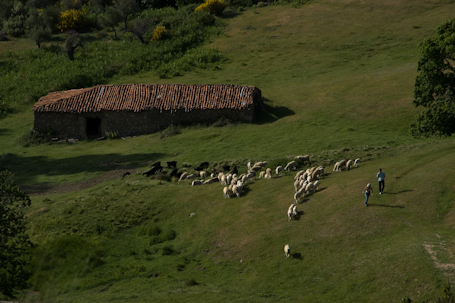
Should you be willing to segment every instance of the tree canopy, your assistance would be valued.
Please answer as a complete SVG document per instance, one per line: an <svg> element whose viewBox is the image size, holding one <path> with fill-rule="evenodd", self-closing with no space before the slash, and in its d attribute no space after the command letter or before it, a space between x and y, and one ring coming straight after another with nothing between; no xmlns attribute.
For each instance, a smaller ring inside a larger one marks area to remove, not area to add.
<svg viewBox="0 0 455 303"><path fill-rule="evenodd" d="M9 171L2 171L0 174L0 292L9 297L14 297L13 290L27 287L27 282L30 275L27 269L30 259L30 255L29 250L31 243L27 234L25 234L24 213L26 209L30 206L30 200L27 194L21 191L19 187L14 183L13 176Z"/></svg>
<svg viewBox="0 0 455 303"><path fill-rule="evenodd" d="M411 134L415 137L426 136L424 137L437 136L449 136L455 133L455 105L454 101L455 91L455 70L454 65L455 61L455 19L445 20L436 30L433 37L426 39L421 43L420 48L421 56L418 63L418 76L416 77L415 84L413 105L416 107L421 106L426 108L417 116L416 121L411 124Z"/></svg>

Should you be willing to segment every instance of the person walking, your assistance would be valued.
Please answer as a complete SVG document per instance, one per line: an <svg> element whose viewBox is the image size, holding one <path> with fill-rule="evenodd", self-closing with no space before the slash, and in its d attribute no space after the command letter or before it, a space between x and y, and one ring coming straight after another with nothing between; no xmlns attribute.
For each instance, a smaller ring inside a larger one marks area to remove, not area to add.
<svg viewBox="0 0 455 303"><path fill-rule="evenodd" d="M365 187L363 191L361 192L365 194L365 204L364 204L367 208L368 206L368 201L370 194L373 194L373 188L372 188L370 183L368 183Z"/></svg>
<svg viewBox="0 0 455 303"><path fill-rule="evenodd" d="M382 194L384 190L385 184L385 173L381 170L383 169L379 168L379 173L378 171L377 176L379 184L379 194Z"/></svg>

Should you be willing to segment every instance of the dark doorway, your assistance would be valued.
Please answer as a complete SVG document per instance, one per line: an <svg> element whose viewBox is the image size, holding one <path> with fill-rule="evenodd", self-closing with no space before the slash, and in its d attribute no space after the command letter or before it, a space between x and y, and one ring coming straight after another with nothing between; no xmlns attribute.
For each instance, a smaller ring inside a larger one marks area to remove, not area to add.
<svg viewBox="0 0 455 303"><path fill-rule="evenodd" d="M101 136L101 119L99 118L87 118L86 121L86 136L89 138L97 138Z"/></svg>

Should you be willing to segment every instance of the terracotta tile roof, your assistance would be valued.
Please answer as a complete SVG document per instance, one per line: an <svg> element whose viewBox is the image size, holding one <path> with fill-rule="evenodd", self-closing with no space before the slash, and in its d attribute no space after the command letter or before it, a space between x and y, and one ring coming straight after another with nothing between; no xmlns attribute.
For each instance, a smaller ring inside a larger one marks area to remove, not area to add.
<svg viewBox="0 0 455 303"><path fill-rule="evenodd" d="M65 112L74 113L108 111L131 111L138 112L151 109L170 110L183 109L187 110L200 109L236 109L251 108L253 104L253 92L258 89L252 86L226 85L191 85L169 84L162 85L154 84L126 84L124 85L106 85L89 88L77 89L61 92L51 93L43 97L34 105L33 110L37 112Z"/></svg>

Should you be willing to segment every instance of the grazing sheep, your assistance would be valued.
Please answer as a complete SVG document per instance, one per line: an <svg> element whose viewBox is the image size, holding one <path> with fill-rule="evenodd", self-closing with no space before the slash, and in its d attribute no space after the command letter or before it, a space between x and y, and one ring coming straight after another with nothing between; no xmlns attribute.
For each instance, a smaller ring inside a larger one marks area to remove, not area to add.
<svg viewBox="0 0 455 303"><path fill-rule="evenodd" d="M294 159L295 160L299 161L303 163L306 161L308 162L310 161L309 159L309 155L301 156L302 155L298 156L295 156Z"/></svg>
<svg viewBox="0 0 455 303"><path fill-rule="evenodd" d="M294 218L297 217L298 213L297 207L295 204L292 208L292 215Z"/></svg>
<svg viewBox="0 0 455 303"><path fill-rule="evenodd" d="M265 173L265 171L261 171L259 174L259 178L264 178L265 176L266 171Z"/></svg>
<svg viewBox="0 0 455 303"><path fill-rule="evenodd" d="M159 161L156 162L150 165L150 168L155 167L161 167L161 162Z"/></svg>
<svg viewBox="0 0 455 303"><path fill-rule="evenodd" d="M276 166L275 172L277 177L281 175L283 170L283 167L282 166L278 166L277 168Z"/></svg>
<svg viewBox="0 0 455 303"><path fill-rule="evenodd" d="M297 164L297 162L296 161L292 161L290 162L285 166L284 170L296 170Z"/></svg>
<svg viewBox="0 0 455 303"><path fill-rule="evenodd" d="M188 174L186 177L186 179L192 179L196 176L193 174Z"/></svg>
<svg viewBox="0 0 455 303"><path fill-rule="evenodd" d="M238 169L236 165L234 165L234 166L230 172L230 173L234 175L234 174L238 174Z"/></svg>
<svg viewBox="0 0 455 303"><path fill-rule="evenodd" d="M319 183L320 185L319 180L318 180L314 182L313 185L313 192L315 192L319 187Z"/></svg>
<svg viewBox="0 0 455 303"><path fill-rule="evenodd" d="M251 162L248 162L247 165L248 171L250 171L252 167L251 164Z"/></svg>
<svg viewBox="0 0 455 303"><path fill-rule="evenodd" d="M313 172L311 177L313 181L314 180L319 179L319 178L323 172L323 168L322 170L318 168L319 169L315 169Z"/></svg>
<svg viewBox="0 0 455 303"><path fill-rule="evenodd" d="M205 180L194 180L191 185L191 186L202 185L204 181Z"/></svg>
<svg viewBox="0 0 455 303"><path fill-rule="evenodd" d="M207 169L209 166L209 162L205 162L201 163L195 170L198 171L202 171L203 169Z"/></svg>
<svg viewBox="0 0 455 303"><path fill-rule="evenodd" d="M272 177L272 170L271 168L267 168L266 171L265 175L264 177L268 179L271 179Z"/></svg>
<svg viewBox="0 0 455 303"><path fill-rule="evenodd" d="M286 258L290 257L291 248L290 245L286 244L284 247L284 251Z"/></svg>
<svg viewBox="0 0 455 303"><path fill-rule="evenodd" d="M168 168L176 168L177 164L177 162L175 161L169 161L167 162L166 163Z"/></svg>
<svg viewBox="0 0 455 303"><path fill-rule="evenodd" d="M243 192L244 183L240 180L237 181L237 186L240 190L240 192Z"/></svg>
<svg viewBox="0 0 455 303"><path fill-rule="evenodd" d="M185 180L189 174L186 172L182 173L182 174L179 179L179 181Z"/></svg>
<svg viewBox="0 0 455 303"><path fill-rule="evenodd" d="M341 171L343 167L344 165L345 167L346 161L347 160L342 160L340 161L336 163L335 163L333 171L336 171L341 172Z"/></svg>
<svg viewBox="0 0 455 303"><path fill-rule="evenodd" d="M287 213L288 219L288 221L290 221L293 215L293 208L295 205L296 204L291 204L291 205L288 209Z"/></svg>
<svg viewBox="0 0 455 303"><path fill-rule="evenodd" d="M206 181L202 180L203 181L203 185L210 184L214 183L215 182L215 178L210 178L212 179L204 180Z"/></svg>
<svg viewBox="0 0 455 303"><path fill-rule="evenodd" d="M223 190L223 194L224 198L230 198L232 194L232 192L228 187L224 187Z"/></svg>
<svg viewBox="0 0 455 303"><path fill-rule="evenodd" d="M173 169L169 175L171 178L174 177L176 177L177 176L178 170L176 167L175 169Z"/></svg>
<svg viewBox="0 0 455 303"><path fill-rule="evenodd" d="M314 193L314 184L313 182L309 182L306 186L305 190L306 192L313 191Z"/></svg>
<svg viewBox="0 0 455 303"><path fill-rule="evenodd" d="M247 179L255 179L256 174L257 173L253 171L251 172L250 172L246 175L247 177Z"/></svg>
<svg viewBox="0 0 455 303"><path fill-rule="evenodd" d="M237 185L233 185L232 188L232 192L238 197L240 197L241 191L241 190Z"/></svg>
<svg viewBox="0 0 455 303"><path fill-rule="evenodd" d="M346 163L346 170L350 170L352 166L353 162L352 160L348 160Z"/></svg>
<svg viewBox="0 0 455 303"><path fill-rule="evenodd" d="M222 168L224 171L229 171L230 170L230 166L228 165L223 165Z"/></svg>
<svg viewBox="0 0 455 303"><path fill-rule="evenodd" d="M361 161L360 158L356 158L358 159L355 159L353 166L356 167L357 167L357 166L360 162Z"/></svg>
<svg viewBox="0 0 455 303"><path fill-rule="evenodd" d="M148 176L153 175L157 172L161 172L161 171L163 167L161 166L157 166L150 169L150 170L142 174L145 175L147 176L145 177L150 177Z"/></svg>
<svg viewBox="0 0 455 303"><path fill-rule="evenodd" d="M305 198L306 192L306 186L302 186L294 195L294 202L296 203L300 203L300 201L304 196Z"/></svg>
<svg viewBox="0 0 455 303"><path fill-rule="evenodd" d="M296 180L294 183L294 193L298 191L300 188L300 180Z"/></svg>
<svg viewBox="0 0 455 303"><path fill-rule="evenodd" d="M303 170L299 170L301 171L297 172L294 178L295 180L299 180L300 176L304 174L306 172Z"/></svg>
<svg viewBox="0 0 455 303"><path fill-rule="evenodd" d="M242 181L240 182L246 183L246 182L248 179L248 175L247 174L243 174L245 175L241 176L240 180Z"/></svg>
<svg viewBox="0 0 455 303"><path fill-rule="evenodd" d="M207 172L205 171L200 171L200 173L199 173L201 178L205 179L207 176Z"/></svg>

